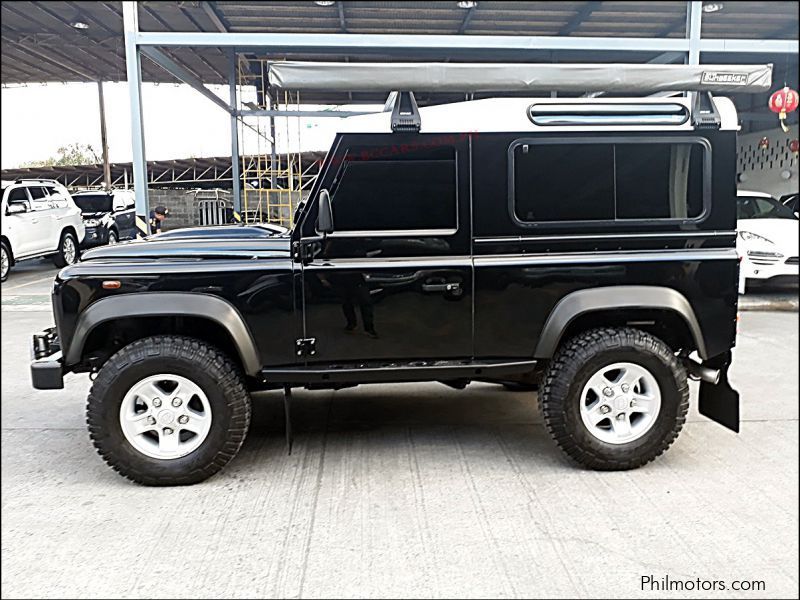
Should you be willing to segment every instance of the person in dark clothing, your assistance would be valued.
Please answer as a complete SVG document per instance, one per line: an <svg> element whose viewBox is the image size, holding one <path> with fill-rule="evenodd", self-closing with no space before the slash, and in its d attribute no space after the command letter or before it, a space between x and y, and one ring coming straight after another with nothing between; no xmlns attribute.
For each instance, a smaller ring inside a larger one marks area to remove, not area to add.
<svg viewBox="0 0 800 600"><path fill-rule="evenodd" d="M163 206L157 206L150 212L149 217L151 233L155 234L161 232L162 226L162 222L168 215L168 209Z"/></svg>

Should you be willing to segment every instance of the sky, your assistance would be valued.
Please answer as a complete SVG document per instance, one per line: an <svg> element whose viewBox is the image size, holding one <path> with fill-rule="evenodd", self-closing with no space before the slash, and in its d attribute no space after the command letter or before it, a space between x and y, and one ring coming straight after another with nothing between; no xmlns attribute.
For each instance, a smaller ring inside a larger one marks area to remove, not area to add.
<svg viewBox="0 0 800 600"><path fill-rule="evenodd" d="M14 168L27 161L44 159L56 155L58 147L74 143L89 144L101 155L100 124L97 86L93 83L57 83L20 86L4 86L0 91L1 138L0 155L2 168ZM145 130L146 160L158 160L194 157L230 156L230 122L227 114L219 107L188 86L181 84L145 84L142 89ZM131 137L127 83L104 83L109 152L110 162L131 162ZM326 150L333 138L338 119L324 118L303 118L298 125L297 119L276 119L278 151L286 150L287 126L290 147L296 151L299 137L302 150ZM268 153L269 144L245 128L240 135L242 154ZM268 133L268 118L248 118L248 123ZM206 86L227 101L228 86ZM242 93L242 101L254 101L254 89L246 88ZM303 106L304 110L324 108L316 106ZM377 109L361 105L356 110Z"/></svg>

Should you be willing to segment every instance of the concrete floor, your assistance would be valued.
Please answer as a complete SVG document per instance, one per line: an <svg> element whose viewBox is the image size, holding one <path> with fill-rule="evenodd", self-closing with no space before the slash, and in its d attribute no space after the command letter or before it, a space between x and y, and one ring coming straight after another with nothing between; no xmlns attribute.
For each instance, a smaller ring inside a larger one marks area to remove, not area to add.
<svg viewBox="0 0 800 600"><path fill-rule="evenodd" d="M255 398L253 427L241 453L220 475L191 488L153 489L131 484L107 468L93 450L84 427L83 405L89 382L85 376L72 376L63 391L39 392L29 387L28 335L52 323L46 296L50 272L43 263L13 274L2 290L2 597L608 597L663 597L666 593L640 589L641 576L687 580L762 580L767 586L763 592L715 592L714 597L798 597L798 313L742 312L732 380L742 395L742 432L737 436L693 412L680 437L668 453L644 469L622 473L598 473L579 469L563 458L543 429L533 394L506 392L500 387L477 383L460 392L436 384L369 386L335 392L297 392L294 412L296 431L294 454L287 456L283 440L281 395L269 392ZM708 592L671 593L676 597L708 596Z"/></svg>

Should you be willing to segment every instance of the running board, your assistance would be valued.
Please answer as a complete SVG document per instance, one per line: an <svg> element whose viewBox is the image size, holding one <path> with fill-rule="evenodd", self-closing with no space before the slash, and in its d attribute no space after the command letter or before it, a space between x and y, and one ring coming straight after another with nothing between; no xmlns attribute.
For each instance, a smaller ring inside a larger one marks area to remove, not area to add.
<svg viewBox="0 0 800 600"><path fill-rule="evenodd" d="M489 378L530 372L536 367L537 361L533 360L507 361L473 361L469 360L435 361L418 360L405 362L389 361L367 361L355 363L318 364L301 367L290 367L263 369L260 373L266 382L278 384L339 383L362 383L432 381L458 379Z"/></svg>

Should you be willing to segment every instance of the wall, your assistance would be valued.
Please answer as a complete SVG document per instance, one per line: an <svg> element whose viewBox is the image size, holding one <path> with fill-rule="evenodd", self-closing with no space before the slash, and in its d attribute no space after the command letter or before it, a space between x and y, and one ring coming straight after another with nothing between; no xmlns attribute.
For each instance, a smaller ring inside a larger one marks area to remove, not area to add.
<svg viewBox="0 0 800 600"><path fill-rule="evenodd" d="M798 192L798 157L789 150L789 140L798 139L798 125L790 126L790 133L785 133L778 127L764 131L755 132L739 136L737 142L738 158L737 171L739 180L737 186L739 190L759 191L767 193L777 198L790 193ZM769 140L769 146L766 150L758 149L758 143L764 136ZM789 178L785 178L788 172Z"/></svg>
<svg viewBox="0 0 800 600"><path fill-rule="evenodd" d="M149 205L151 211L157 206L165 206L169 211L169 215L162 223L162 230L166 231L174 229L199 225L199 218L195 196L195 190L150 188L148 191ZM232 201L232 197L229 192L226 197Z"/></svg>

